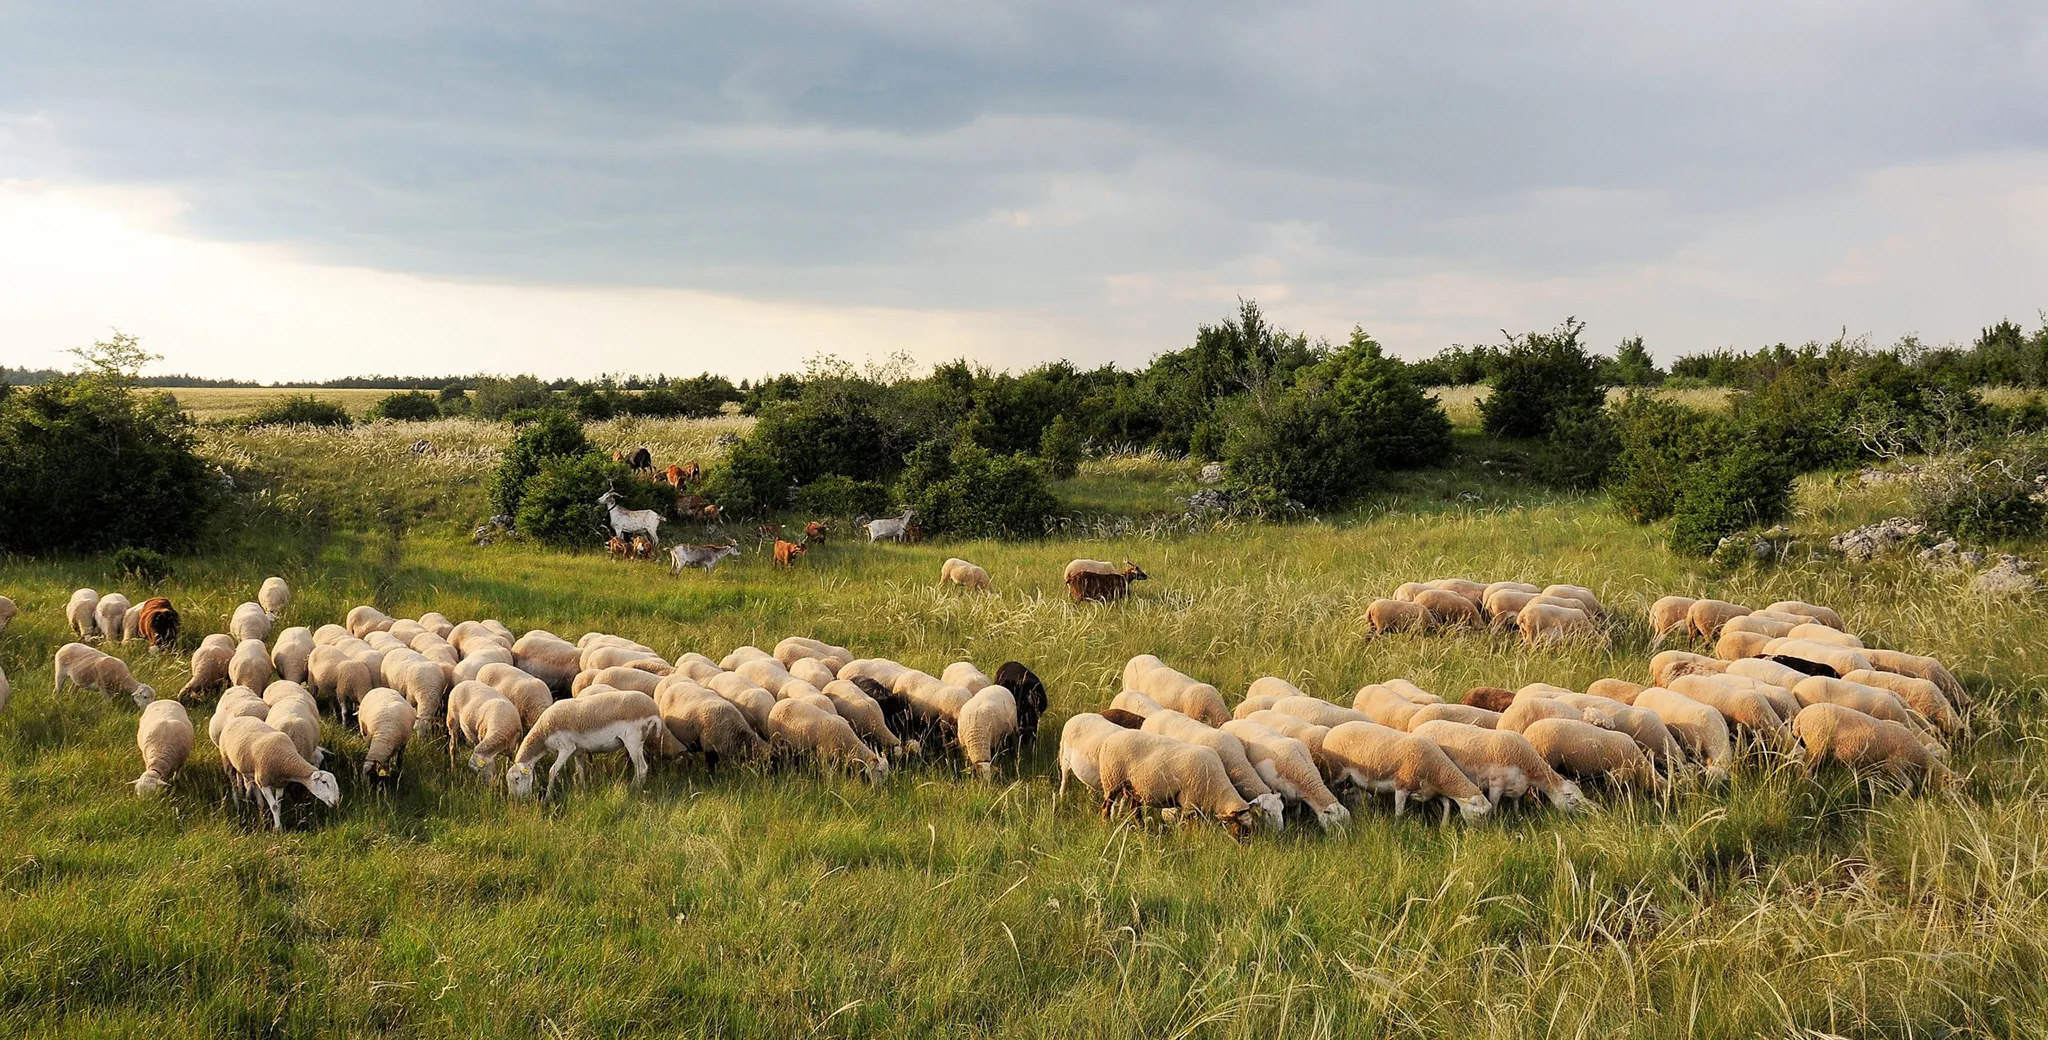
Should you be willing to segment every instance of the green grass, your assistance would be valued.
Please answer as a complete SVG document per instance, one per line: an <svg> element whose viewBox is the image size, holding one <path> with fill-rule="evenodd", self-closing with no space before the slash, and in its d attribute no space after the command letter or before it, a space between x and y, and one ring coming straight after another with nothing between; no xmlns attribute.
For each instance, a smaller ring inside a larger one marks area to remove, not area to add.
<svg viewBox="0 0 2048 1040"><path fill-rule="evenodd" d="M215 550L181 559L167 585L195 642L275 572L298 590L287 623L319 625L360 602L579 633L594 628L709 654L802 632L933 671L958 658L1029 661L1053 691L1039 751L991 785L933 761L872 787L803 770L706 774L671 763L630 793L609 762L558 804L509 803L447 767L438 743L416 746L396 794L371 795L346 779L340 809L294 805L282 836L232 812L213 749L203 740L173 793L144 803L125 786L138 771L133 709L47 685L65 597L78 584L137 593L99 558L0 562L0 586L23 610L0 644L15 699L0 716L0 1036L1095 1036L2048 1036L2048 758L2038 704L2048 663L2048 610L2036 601L1972 599L1959 578L1894 564L1819 563L1718 574L1665 553L1659 531L1626 525L1594 498L1534 494L1468 466L1403 479L1346 517L1289 526L1109 524L1045 542L822 546L788 573L754 550L711 576L462 538L485 510L480 480L502 439L482 424L444 423L424 433L213 432L207 443L252 491ZM1667 802L1599 793L1603 811L1574 818L1522 809L1470 826L1365 802L1340 836L1299 829L1238 844L1213 827L1105 824L1085 790L1055 798L1051 762L1061 719L1105 703L1128 656L1149 651L1236 694L1268 672L1338 700L1369 680L1405 675L1436 691L1644 675L1648 653L1639 610L1665 592L1833 603L1874 642L1943 656L1982 702L1975 734L1952 754L1967 780L1949 794L1907 798L1759 758L1721 789L1682 788ZM1368 638L1359 614L1403 580L1449 575L1585 583L1624 615L1611 645L1535 652L1489 636ZM1143 457L1090 464L1064 491L1102 512L1166 512L1194 483L1187 464ZM1075 607L1063 598L1061 566L1075 555L1138 559L1154 577L1129 604ZM1802 486L1797 527L1818 534L1891 511L1890 490L1817 479ZM997 595L943 593L934 582L949 554L987 566ZM122 649L159 689L181 685L185 663ZM671 451L710 451L717 426L663 428ZM329 726L326 743L354 761L362 742ZM423 434L440 453L416 459L403 446Z"/></svg>

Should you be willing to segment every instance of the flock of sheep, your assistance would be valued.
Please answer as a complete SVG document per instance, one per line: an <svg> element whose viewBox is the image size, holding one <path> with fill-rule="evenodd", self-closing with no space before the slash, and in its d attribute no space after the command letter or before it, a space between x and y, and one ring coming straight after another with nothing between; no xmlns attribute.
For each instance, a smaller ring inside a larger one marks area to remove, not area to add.
<svg viewBox="0 0 2048 1040"><path fill-rule="evenodd" d="M125 662L86 643L139 637L127 597L78 589L66 609L78 639L56 651L54 682L130 697L143 710L136 741L145 767L133 785L141 795L167 790L191 755L195 729L183 702L219 693L208 727L238 803L253 798L280 829L285 788L298 784L324 805L339 805L342 789L320 740L323 703L365 742L356 773L365 783L394 782L414 737L445 732L451 765L463 748L471 771L518 797L530 796L545 761L549 797L565 770L596 754L624 753L638 783L649 775L649 757L696 756L706 767L797 758L881 780L894 758L953 753L978 777L991 778L998 758L1029 747L1048 702L1044 684L1021 662L1005 662L992 677L964 660L933 674L797 635L766 651L746 645L716 661L694 651L670 660L644 644L594 631L572 642L543 629L517 634L495 620L453 622L436 612L405 620L359 605L339 624L271 630L291 601L288 584L272 577L191 655L191 680L170 699L135 679ZM1691 639L1714 656L1669 649L1652 658L1647 683L1606 677L1581 692L1537 682L1515 690L1478 686L1454 704L1402 678L1362 686L1347 707L1310 696L1277 676L1257 679L1233 710L1216 688L1145 654L1130 659L1110 705L1066 720L1057 754L1062 790L1070 776L1101 793L1105 815L1122 804L1212 816L1237 833L1282 826L1291 808L1329 829L1350 820L1343 794L1391 795L1395 811L1437 798L1475 817L1508 800L1539 796L1567 811L1586 804L1581 784L1657 787L1688 771L1723 779L1743 748L1778 750L1921 782L1945 776L1943 737L1963 731L1969 697L1937 660L1864 646L1832 609L1788 600L1758 611L1722 600L1663 597L1648 610L1657 639ZM1585 587L1444 579L1407 585L1367 610L1376 631L1458 624L1514 626L1539 643L1593 628L1608 611ZM941 581L988 589L986 570L949 558ZM1074 561L1068 578L1130 577L1101 561ZM15 610L0 596L0 630Z"/></svg>

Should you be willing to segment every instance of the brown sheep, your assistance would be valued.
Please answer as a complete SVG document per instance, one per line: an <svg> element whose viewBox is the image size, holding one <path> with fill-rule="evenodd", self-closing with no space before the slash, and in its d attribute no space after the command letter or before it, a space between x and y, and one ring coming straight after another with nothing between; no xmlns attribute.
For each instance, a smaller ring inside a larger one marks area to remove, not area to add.
<svg viewBox="0 0 2048 1040"><path fill-rule="evenodd" d="M1841 630L1846 630L1843 620L1838 613L1831 609L1800 601L1787 600L1771 604L1765 609L1779 612L1806 615L1829 627Z"/></svg>
<svg viewBox="0 0 2048 1040"><path fill-rule="evenodd" d="M1648 687L1644 685L1616 678L1602 678L1591 683L1585 692L1589 695L1608 698L1626 705L1633 705L1636 695Z"/></svg>
<svg viewBox="0 0 2048 1040"><path fill-rule="evenodd" d="M1715 644L1715 657L1730 661L1759 655L1769 643L1772 637L1753 632L1725 628Z"/></svg>
<svg viewBox="0 0 2048 1040"><path fill-rule="evenodd" d="M1432 587L1457 594L1466 599L1476 608L1482 608L1487 586L1481 583L1461 578L1444 578L1425 583Z"/></svg>
<svg viewBox="0 0 2048 1040"><path fill-rule="evenodd" d="M1676 631L1685 631L1688 619L1688 611L1698 601L1694 598L1679 596L1665 596L1654 602L1648 610L1648 621L1654 636L1653 646L1660 643Z"/></svg>
<svg viewBox="0 0 2048 1040"><path fill-rule="evenodd" d="M1119 574L1101 574L1089 572L1070 573L1066 580L1072 602L1109 602L1126 598L1130 595L1132 584L1137 581L1148 580L1149 576L1140 568L1127 560L1125 569Z"/></svg>
<svg viewBox="0 0 2048 1040"><path fill-rule="evenodd" d="M1427 627L1431 620L1431 616L1427 609L1415 602L1397 599L1376 599L1367 607L1366 618L1372 631L1376 634L1404 631L1419 631Z"/></svg>
<svg viewBox="0 0 2048 1040"><path fill-rule="evenodd" d="M1728 662L1682 651L1663 651L1653 657L1650 664L1650 674L1655 685L1668 688L1671 681L1682 675L1697 674L1718 674L1728 669Z"/></svg>
<svg viewBox="0 0 2048 1040"><path fill-rule="evenodd" d="M1514 692L1497 687L1481 686L1469 689L1461 699L1461 703L1497 712L1504 712L1515 700Z"/></svg>
<svg viewBox="0 0 2048 1040"><path fill-rule="evenodd" d="M1436 588L1425 588L1415 595L1414 603L1425 610L1436 627L1483 627L1484 621L1480 609L1469 600L1458 593Z"/></svg>
<svg viewBox="0 0 2048 1040"><path fill-rule="evenodd" d="M1819 702L1804 708L1794 720L1791 729L1801 742L1808 770L1818 761L1832 759L1857 771L1878 770L1908 784L1938 784L1949 776L1947 769L1908 728L1834 703Z"/></svg>
<svg viewBox="0 0 2048 1040"><path fill-rule="evenodd" d="M1518 611L1516 623L1525 645L1533 647L1559 644L1575 638L1595 638L1597 634L1590 615L1580 609L1532 602Z"/></svg>

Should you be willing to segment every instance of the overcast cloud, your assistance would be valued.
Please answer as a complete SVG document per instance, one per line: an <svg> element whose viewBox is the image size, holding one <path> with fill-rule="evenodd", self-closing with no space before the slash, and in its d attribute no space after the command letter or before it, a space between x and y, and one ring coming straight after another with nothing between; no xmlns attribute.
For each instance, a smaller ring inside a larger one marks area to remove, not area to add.
<svg viewBox="0 0 2048 1040"><path fill-rule="evenodd" d="M846 315L942 316L955 332L905 339L917 353L1020 364L1055 356L1138 363L1255 295L1285 324L1333 338L1359 322L1410 356L1579 313L1604 343L1640 331L1660 353L1854 332L1965 340L1982 324L2048 307L2048 18L2039 2L1604 4L611 3L191 4L0 1L0 173L27 212L80 192L145 193L168 208L150 231L303 265L308 315L322 314L320 279L365 270L468 291L567 293L600 309L622 292L674 293L796 315L840 315L803 338L813 350L873 350L887 333L846 334ZM0 362L30 364L123 318L180 330L168 353L214 373L331 374L333 359L250 367L248 339L208 335L203 315L142 306L111 281L62 309L0 286ZM652 340L603 360L639 370L719 368L742 375L792 344ZM575 346L506 333L512 366L587 373L587 358L549 354ZM379 297L390 336L433 335L437 318ZM0 235L0 264L30 269L46 243ZM414 368L501 368L487 352Z"/></svg>

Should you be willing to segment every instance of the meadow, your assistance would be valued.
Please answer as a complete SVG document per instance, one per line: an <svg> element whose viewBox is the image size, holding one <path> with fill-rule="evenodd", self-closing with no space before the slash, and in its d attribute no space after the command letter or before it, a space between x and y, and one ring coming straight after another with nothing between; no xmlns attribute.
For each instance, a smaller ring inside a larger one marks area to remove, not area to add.
<svg viewBox="0 0 2048 1040"><path fill-rule="evenodd" d="M244 491L207 553L179 558L160 590L178 603L194 643L275 572L297 589L284 624L320 625L367 601L403 617L428 610L562 632L617 631L672 654L808 634L933 671L954 659L1027 661L1052 691L1037 750L986 785L935 759L871 786L806 770L703 772L668 763L636 791L610 762L556 803L512 803L447 763L439 739L415 745L396 791L373 794L346 778L338 810L296 805L281 836L236 813L205 739L171 794L137 800L133 707L48 687L71 588L138 590L101 558L0 562L0 589L23 608L0 647L15 692L0 725L0 1036L1087 1036L1091 1037L2048 1036L2048 764L2039 702L2048 661L2048 607L1969 595L1962 577L1901 562L1814 561L1725 571L1670 555L1659 531L1626 524L1597 496L1552 495L1492 474L1469 435L1454 466L1385 486L1353 512L1285 525L1188 522L1171 514L1198 467L1145 454L1094 460L1060 490L1079 511L1066 533L1038 541L870 547L841 537L783 572L757 547L710 576L507 542L470 546L503 428L453 420L329 431L208 429L204 446ZM1089 791L1055 792L1052 756L1063 717L1107 703L1128 656L1151 651L1235 696L1264 673L1341 702L1361 683L1400 675L1452 697L1470 686L1645 677L1650 650L1640 611L1661 594L1713 594L1743 602L1798 598L1836 606L1870 642L1943 657L1980 702L1972 735L1951 753L1962 781L1942 793L1912 796L1755 754L1725 788L1683 784L1665 798L1598 792L1599 811L1571 817L1530 807L1469 824L1366 800L1342 834L1296 826L1240 844L1214 826L1104 822ZM1361 612L1402 581L1450 575L1589 585L1617 614L1609 644L1534 651L1490 635L1368 637ZM1895 511L1897 490L1818 476L1801 483L1795 529L1816 537ZM1153 576L1127 604L1073 606L1059 581L1068 558L1136 559ZM710 456L739 419L594 427L592 439L655 443L657 459ZM949 554L984 564L997 594L947 592L934 578ZM184 659L122 651L159 690L183 684ZM353 762L363 742L329 723L325 743Z"/></svg>

